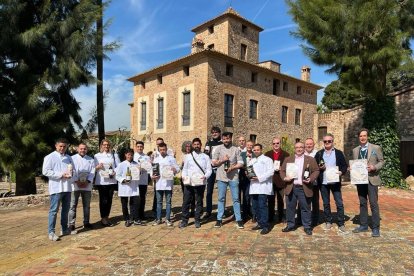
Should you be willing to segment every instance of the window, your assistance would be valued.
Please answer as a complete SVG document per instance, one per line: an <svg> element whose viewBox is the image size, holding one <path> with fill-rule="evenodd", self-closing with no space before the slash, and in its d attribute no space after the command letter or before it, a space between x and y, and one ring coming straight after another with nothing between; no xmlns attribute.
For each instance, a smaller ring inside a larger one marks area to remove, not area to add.
<svg viewBox="0 0 414 276"><path fill-rule="evenodd" d="M145 89L145 80L142 80L141 83L142 88Z"/></svg>
<svg viewBox="0 0 414 276"><path fill-rule="evenodd" d="M247 26L242 24L242 33L246 33L247 31Z"/></svg>
<svg viewBox="0 0 414 276"><path fill-rule="evenodd" d="M234 96L229 94L225 94L224 97L224 126L227 127L233 127L233 102Z"/></svg>
<svg viewBox="0 0 414 276"><path fill-rule="evenodd" d="M288 121L288 107L286 106L282 106L282 123L287 123Z"/></svg>
<svg viewBox="0 0 414 276"><path fill-rule="evenodd" d="M295 109L295 125L301 125L301 109Z"/></svg>
<svg viewBox="0 0 414 276"><path fill-rule="evenodd" d="M297 94L300 95L302 94L302 91L301 86L297 86Z"/></svg>
<svg viewBox="0 0 414 276"><path fill-rule="evenodd" d="M280 80L276 79L273 79L273 95L277 95L280 91Z"/></svg>
<svg viewBox="0 0 414 276"><path fill-rule="evenodd" d="M158 114L157 121L157 129L162 129L164 125L163 126L164 104L164 99L162 98L158 98L158 109L157 116Z"/></svg>
<svg viewBox="0 0 414 276"><path fill-rule="evenodd" d="M210 44L209 46L208 44L208 49L213 50L214 48L214 44Z"/></svg>
<svg viewBox="0 0 414 276"><path fill-rule="evenodd" d="M251 82L256 83L257 81L257 79L258 73L254 72L252 72L251 75Z"/></svg>
<svg viewBox="0 0 414 276"><path fill-rule="evenodd" d="M186 65L187 66L183 66L183 70L184 76L189 76L190 71L189 73L190 66Z"/></svg>
<svg viewBox="0 0 414 276"><path fill-rule="evenodd" d="M323 138L327 133L327 127L318 127L318 140L323 140Z"/></svg>
<svg viewBox="0 0 414 276"><path fill-rule="evenodd" d="M141 102L141 117L140 126L140 130L146 130L146 102L142 101L144 102Z"/></svg>
<svg viewBox="0 0 414 276"><path fill-rule="evenodd" d="M226 64L226 76L233 76L233 65L230 64Z"/></svg>
<svg viewBox="0 0 414 276"><path fill-rule="evenodd" d="M212 25L208 27L208 30L210 34L214 33L214 25Z"/></svg>
<svg viewBox="0 0 414 276"><path fill-rule="evenodd" d="M242 60L246 60L247 49L247 45L243 44L241 44L241 54L240 59Z"/></svg>
<svg viewBox="0 0 414 276"><path fill-rule="evenodd" d="M189 126L190 124L190 106L191 96L190 91L186 90L183 93L183 109L182 122L182 126Z"/></svg>
<svg viewBox="0 0 414 276"><path fill-rule="evenodd" d="M163 82L162 74L158 74L157 77L158 83L160 84L164 83Z"/></svg>
<svg viewBox="0 0 414 276"><path fill-rule="evenodd" d="M249 117L251 119L257 119L257 108L258 102L255 100L250 100L250 104Z"/></svg>
<svg viewBox="0 0 414 276"><path fill-rule="evenodd" d="M288 91L288 82L285 82L284 80L283 85L283 91Z"/></svg>
<svg viewBox="0 0 414 276"><path fill-rule="evenodd" d="M257 135L253 134L250 134L250 137L249 137L252 142L255 143L256 143Z"/></svg>

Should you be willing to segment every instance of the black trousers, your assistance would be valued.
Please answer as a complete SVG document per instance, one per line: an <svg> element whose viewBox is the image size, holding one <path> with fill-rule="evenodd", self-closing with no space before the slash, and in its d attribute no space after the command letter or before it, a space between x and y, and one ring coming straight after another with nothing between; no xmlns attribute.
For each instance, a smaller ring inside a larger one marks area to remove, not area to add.
<svg viewBox="0 0 414 276"><path fill-rule="evenodd" d="M370 207L372 214L372 229L376 229L380 227L380 217L378 201L378 186L375 186L369 183L368 185L363 184L357 185L357 190L360 203L360 222L361 226L368 226L368 208L367 203L369 198Z"/></svg>
<svg viewBox="0 0 414 276"><path fill-rule="evenodd" d="M138 219L143 220L145 219L145 210L146 198L147 190L148 186L146 185L139 185L139 191L140 197L138 209Z"/></svg>
<svg viewBox="0 0 414 276"><path fill-rule="evenodd" d="M241 205L242 216L243 220L249 218L247 217L252 215L249 191L250 181L246 176L244 170L243 171L243 175L241 172L239 175L239 197Z"/></svg>
<svg viewBox="0 0 414 276"><path fill-rule="evenodd" d="M132 196L130 197L120 197L121 199L122 211L124 220L127 221L128 221L132 218L133 221L138 220L139 197L140 196ZM128 206L128 202L129 200L129 206L130 212L129 214Z"/></svg>
<svg viewBox="0 0 414 276"><path fill-rule="evenodd" d="M204 185L198 186L194 186L184 185L184 198L182 208L182 220L184 221L188 221L190 214L189 212L191 204L192 199L195 199L195 221L200 221L201 214L203 209L203 203L204 193L206 186Z"/></svg>
<svg viewBox="0 0 414 276"><path fill-rule="evenodd" d="M193 212L194 214L195 210L195 199L193 196L191 199L191 212ZM183 182L181 178L181 185L183 196L183 201L184 203L185 191L185 184L184 186Z"/></svg>
<svg viewBox="0 0 414 276"><path fill-rule="evenodd" d="M116 184L111 184L109 185L97 185L99 194L99 204L100 214L101 218L105 218L109 217L112 205L112 202L113 194L118 185Z"/></svg>
<svg viewBox="0 0 414 276"><path fill-rule="evenodd" d="M284 188L278 188L274 183L273 186L274 195L268 195L268 216L269 221L274 221L275 208L276 202L276 198L277 200L278 219L280 223L283 219L284 211Z"/></svg>

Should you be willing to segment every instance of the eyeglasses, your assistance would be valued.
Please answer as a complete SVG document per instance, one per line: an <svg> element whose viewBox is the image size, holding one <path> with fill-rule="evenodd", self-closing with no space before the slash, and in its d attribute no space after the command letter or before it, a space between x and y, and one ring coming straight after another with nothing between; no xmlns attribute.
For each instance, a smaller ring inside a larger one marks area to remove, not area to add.
<svg viewBox="0 0 414 276"><path fill-rule="evenodd" d="M326 144L328 143L332 143L332 140L324 140L323 143Z"/></svg>
<svg viewBox="0 0 414 276"><path fill-rule="evenodd" d="M277 145L281 143L279 142L277 143L272 143L273 145Z"/></svg>

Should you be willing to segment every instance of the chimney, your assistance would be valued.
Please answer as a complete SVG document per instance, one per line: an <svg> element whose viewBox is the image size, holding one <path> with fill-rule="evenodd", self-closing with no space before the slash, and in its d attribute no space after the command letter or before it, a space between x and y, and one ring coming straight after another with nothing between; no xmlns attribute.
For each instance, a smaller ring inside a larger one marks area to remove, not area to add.
<svg viewBox="0 0 414 276"><path fill-rule="evenodd" d="M205 44L202 39L198 36L197 36L193 38L192 45L192 51L191 51L192 53L196 52L200 52L200 51L204 50L204 46Z"/></svg>
<svg viewBox="0 0 414 276"><path fill-rule="evenodd" d="M304 81L310 82L310 72L311 68L308 66L302 66L301 71L301 79Z"/></svg>

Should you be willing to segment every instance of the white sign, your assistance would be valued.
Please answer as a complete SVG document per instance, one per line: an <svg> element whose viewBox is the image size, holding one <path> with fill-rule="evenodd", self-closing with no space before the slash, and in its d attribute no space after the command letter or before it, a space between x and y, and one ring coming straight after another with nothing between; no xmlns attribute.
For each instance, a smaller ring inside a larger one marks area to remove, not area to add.
<svg viewBox="0 0 414 276"><path fill-rule="evenodd" d="M368 178L367 159L359 159L355 160L351 160L349 161L350 165L350 170L351 184L368 184L369 182Z"/></svg>
<svg viewBox="0 0 414 276"><path fill-rule="evenodd" d="M286 176L289 178L293 179L297 179L298 177L298 166L294 163L287 163L286 170Z"/></svg>
<svg viewBox="0 0 414 276"><path fill-rule="evenodd" d="M335 183L340 182L339 171L339 170L338 166L333 166L331 167L326 167L325 174L327 183Z"/></svg>
<svg viewBox="0 0 414 276"><path fill-rule="evenodd" d="M173 180L174 178L174 173L171 166L163 166L161 169L161 177L166 180Z"/></svg>
<svg viewBox="0 0 414 276"><path fill-rule="evenodd" d="M135 166L130 166L130 168L131 176L132 180L139 180L140 178L140 169L139 165L133 165Z"/></svg>
<svg viewBox="0 0 414 276"><path fill-rule="evenodd" d="M275 171L279 171L280 169L280 160L274 160L273 164L274 170Z"/></svg>

